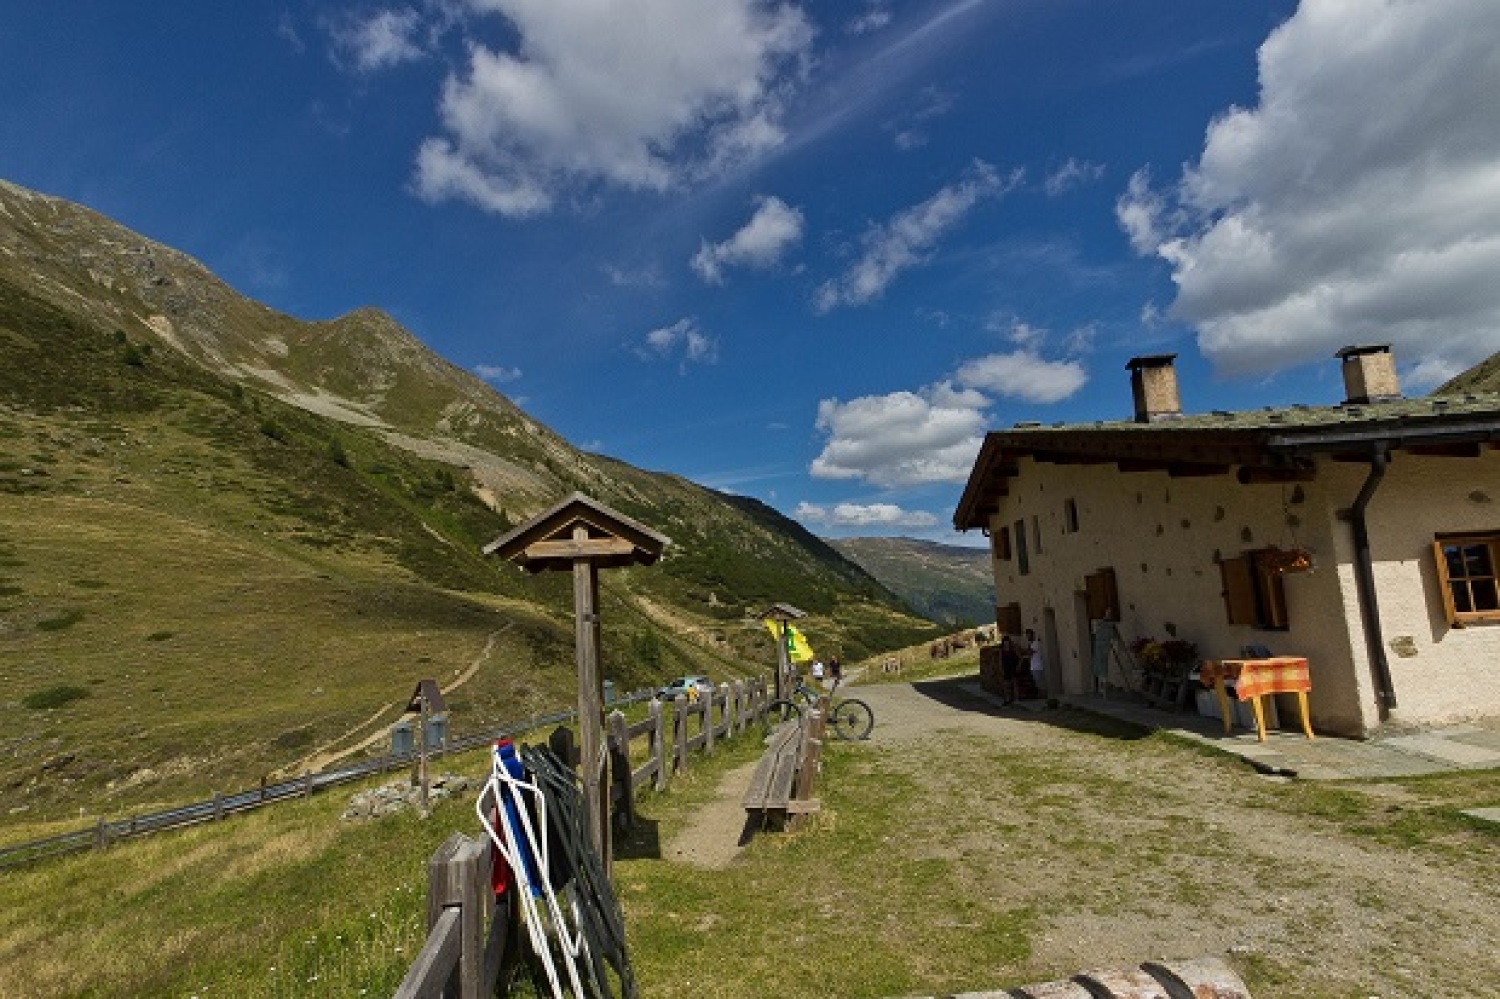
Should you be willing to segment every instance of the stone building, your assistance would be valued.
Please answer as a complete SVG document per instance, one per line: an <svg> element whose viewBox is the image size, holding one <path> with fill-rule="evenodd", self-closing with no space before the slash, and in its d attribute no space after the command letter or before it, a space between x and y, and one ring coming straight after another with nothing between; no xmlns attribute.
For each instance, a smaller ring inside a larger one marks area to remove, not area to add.
<svg viewBox="0 0 1500 999"><path fill-rule="evenodd" d="M1403 399L1390 350L1379 345L1340 350L1347 399L1341 404L1182 414L1172 354L1131 360L1134 420L1051 426L1025 423L987 435L953 519L958 530L983 529L991 540L1000 630L1013 633L1032 627L1043 640L1050 694L1078 694L1094 689L1090 636L1099 619L1116 620L1121 636L1177 637L1196 643L1202 658L1236 657L1247 644L1308 658L1313 681L1309 712L1315 729L1363 738L1385 723L1426 725L1500 712L1500 394Z"/></svg>

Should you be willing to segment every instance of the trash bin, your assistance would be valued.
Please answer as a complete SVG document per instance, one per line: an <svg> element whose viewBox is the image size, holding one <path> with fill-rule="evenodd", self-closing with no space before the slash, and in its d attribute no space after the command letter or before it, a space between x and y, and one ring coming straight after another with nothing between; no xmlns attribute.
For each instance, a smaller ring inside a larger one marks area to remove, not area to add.
<svg viewBox="0 0 1500 999"><path fill-rule="evenodd" d="M616 690L614 681L605 679L602 683L602 688L603 704L607 706L614 702L616 695Z"/></svg>
<svg viewBox="0 0 1500 999"><path fill-rule="evenodd" d="M446 747L447 735L447 724L448 718L446 714L428 716L425 738L425 746L430 749Z"/></svg>
<svg viewBox="0 0 1500 999"><path fill-rule="evenodd" d="M392 726L390 730L391 738L391 754L398 757L411 755L413 751L413 727L411 721L401 721Z"/></svg>

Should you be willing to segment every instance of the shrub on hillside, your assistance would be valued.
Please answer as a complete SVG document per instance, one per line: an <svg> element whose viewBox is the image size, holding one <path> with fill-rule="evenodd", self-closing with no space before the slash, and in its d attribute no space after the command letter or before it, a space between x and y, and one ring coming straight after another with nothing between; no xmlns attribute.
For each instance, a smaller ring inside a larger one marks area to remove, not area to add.
<svg viewBox="0 0 1500 999"><path fill-rule="evenodd" d="M89 692L86 688L70 685L60 685L32 693L22 697L22 705L29 709L38 710L62 707L73 701L89 696Z"/></svg>

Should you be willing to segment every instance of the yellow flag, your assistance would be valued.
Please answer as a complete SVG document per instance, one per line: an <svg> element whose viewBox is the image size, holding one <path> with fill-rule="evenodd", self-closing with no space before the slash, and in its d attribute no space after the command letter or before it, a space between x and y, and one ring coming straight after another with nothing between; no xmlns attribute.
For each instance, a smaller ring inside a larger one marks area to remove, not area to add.
<svg viewBox="0 0 1500 999"><path fill-rule="evenodd" d="M793 662L805 662L815 658L814 653L804 635L790 624L785 624L785 640L788 659ZM772 635L779 640L784 636L780 625L775 620L766 620L765 623Z"/></svg>
<svg viewBox="0 0 1500 999"><path fill-rule="evenodd" d="M798 630L788 625L789 646L788 655L792 662L805 662L814 659L814 653L805 636Z"/></svg>

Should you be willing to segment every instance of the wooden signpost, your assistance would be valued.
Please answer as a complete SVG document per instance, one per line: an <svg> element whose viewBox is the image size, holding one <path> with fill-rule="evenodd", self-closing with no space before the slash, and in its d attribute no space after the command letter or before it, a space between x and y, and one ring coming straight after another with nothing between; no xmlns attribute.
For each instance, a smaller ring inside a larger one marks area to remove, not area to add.
<svg viewBox="0 0 1500 999"><path fill-rule="evenodd" d="M609 807L608 754L603 732L602 679L599 668L600 628L597 569L656 563L670 539L582 494L575 493L552 508L482 547L483 554L504 558L531 572L570 570L573 575L582 790L591 837L608 874L611 867Z"/></svg>
<svg viewBox="0 0 1500 999"><path fill-rule="evenodd" d="M791 621L805 617L806 613L788 604L776 603L757 615L761 620L773 623L777 637L778 661L774 687L776 700L790 697L792 688L791 679L791 663L789 657L787 629Z"/></svg>
<svg viewBox="0 0 1500 999"><path fill-rule="evenodd" d="M418 716L417 744L419 756L413 782L420 785L421 812L425 818L429 810L429 781L427 743L427 733L430 716L447 711L441 690L434 679L423 679L418 683L406 708L407 713L417 712Z"/></svg>

